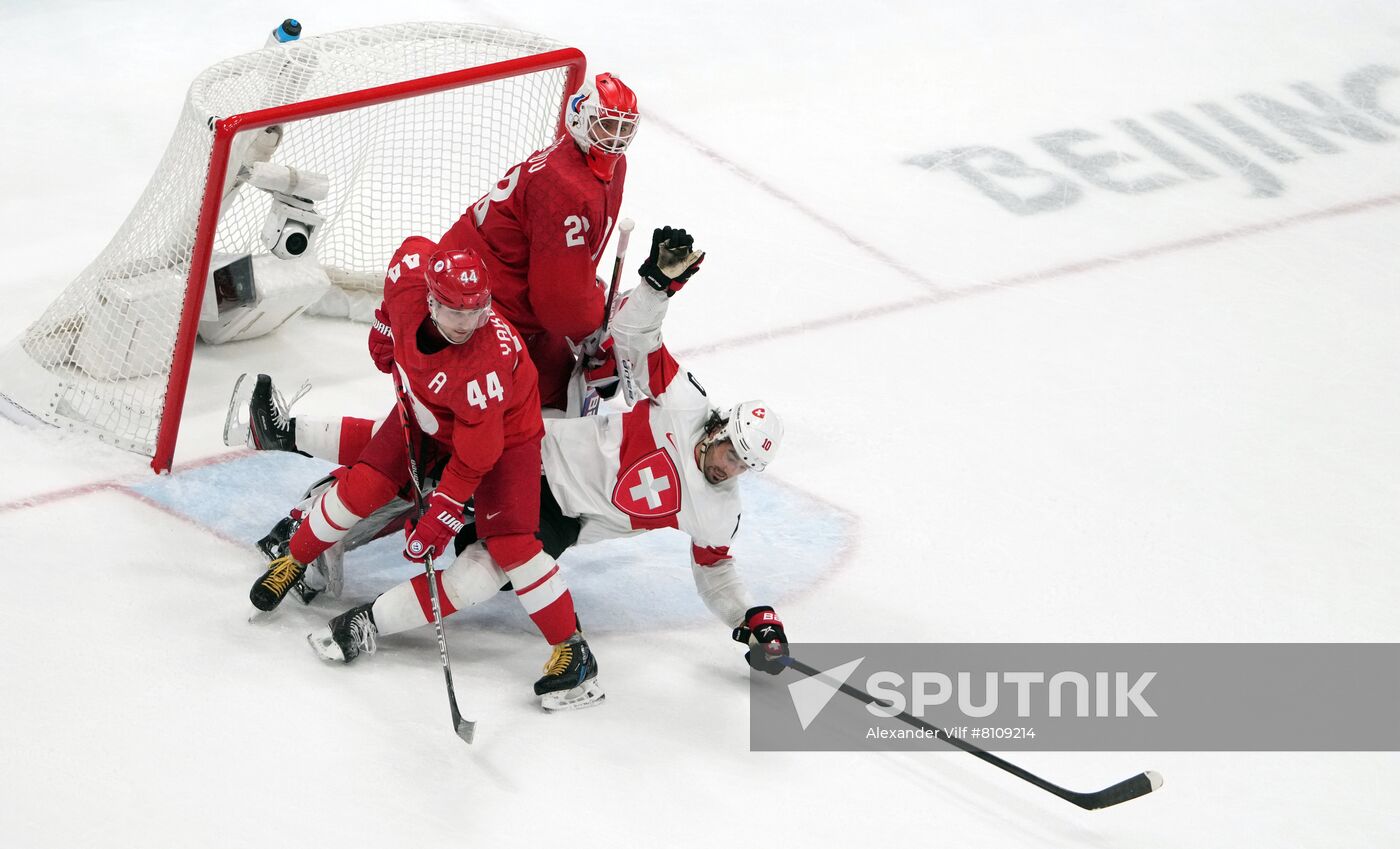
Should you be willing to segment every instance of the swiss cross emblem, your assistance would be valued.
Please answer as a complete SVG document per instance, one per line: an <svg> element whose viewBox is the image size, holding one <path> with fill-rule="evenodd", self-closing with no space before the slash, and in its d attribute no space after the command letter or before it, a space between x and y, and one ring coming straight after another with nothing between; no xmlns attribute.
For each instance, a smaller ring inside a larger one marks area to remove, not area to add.
<svg viewBox="0 0 1400 849"><path fill-rule="evenodd" d="M640 519L650 519L666 517L678 513L681 507L680 476L669 454L663 449L658 449L641 457L620 475L612 494L612 503L625 514Z"/></svg>

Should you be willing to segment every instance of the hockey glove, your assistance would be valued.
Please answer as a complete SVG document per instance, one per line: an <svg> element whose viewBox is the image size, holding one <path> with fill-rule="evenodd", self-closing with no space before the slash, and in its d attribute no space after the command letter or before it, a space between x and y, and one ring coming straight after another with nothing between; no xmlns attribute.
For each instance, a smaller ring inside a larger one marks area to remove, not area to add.
<svg viewBox="0 0 1400 849"><path fill-rule="evenodd" d="M748 644L751 648L745 655L745 659L753 669L777 676L785 667L778 660L789 654L788 641L781 621L770 606L757 606L746 611L744 624L734 629L732 636L735 641Z"/></svg>
<svg viewBox="0 0 1400 849"><path fill-rule="evenodd" d="M428 557L436 558L448 547L457 533L463 529L465 506L439 491L435 491L428 499L423 516L412 529L408 536L403 555L407 560L423 564Z"/></svg>
<svg viewBox="0 0 1400 849"><path fill-rule="evenodd" d="M654 230L649 256L639 268L639 274L652 288L665 293L669 297L678 292L699 268L704 258L704 252L693 250L693 237L684 230L664 227Z"/></svg>
<svg viewBox="0 0 1400 849"><path fill-rule="evenodd" d="M615 355L612 337L610 336L604 340L597 353L584 358L584 371L587 387L593 390L604 400L610 399L616 394L618 387L617 363Z"/></svg>
<svg viewBox="0 0 1400 849"><path fill-rule="evenodd" d="M369 351L376 367L383 373L391 373L394 363L394 342L391 329L388 323L388 318L381 306L375 310L374 319L369 331L368 342Z"/></svg>

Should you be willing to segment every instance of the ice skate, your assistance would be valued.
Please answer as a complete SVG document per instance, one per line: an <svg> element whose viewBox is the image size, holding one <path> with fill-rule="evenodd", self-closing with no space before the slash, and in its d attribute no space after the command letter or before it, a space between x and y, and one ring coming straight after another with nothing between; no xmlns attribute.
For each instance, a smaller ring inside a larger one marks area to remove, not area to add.
<svg viewBox="0 0 1400 849"><path fill-rule="evenodd" d="M596 678L598 669L596 659L581 634L577 633L567 641L554 646L550 660L545 666L543 676L534 685L535 694L541 696L541 705L544 710L551 712L589 707L601 701L606 696Z"/></svg>
<svg viewBox="0 0 1400 849"><path fill-rule="evenodd" d="M270 531L256 543L257 547L270 561L286 555L288 551L291 538L300 523L297 519L291 516L287 516L278 521Z"/></svg>
<svg viewBox="0 0 1400 849"><path fill-rule="evenodd" d="M272 561L265 572L253 586L250 592L250 599L255 608L264 612L272 611L276 608L306 572L306 567L288 553Z"/></svg>
<svg viewBox="0 0 1400 849"><path fill-rule="evenodd" d="M225 444L231 447L241 446L261 450L273 450L297 452L295 437L295 419L289 416L290 407L309 391L310 383L304 383L289 402L274 386L270 376L259 373L253 381L249 381L250 374L245 373L238 378L231 396L223 434Z"/></svg>
<svg viewBox="0 0 1400 849"><path fill-rule="evenodd" d="M293 585L292 589L303 604L309 604L322 592L330 589L332 596L339 596L340 585L338 580L333 580L329 551L309 564L305 573ZM289 516L282 519L262 538L255 545L271 562L288 554L290 541L300 523L296 517ZM334 564L335 577L338 578L341 558L337 557Z"/></svg>
<svg viewBox="0 0 1400 849"><path fill-rule="evenodd" d="M329 621L327 626L307 636L308 643L322 660L349 663L361 654L374 654L377 650L377 628L374 621L371 602L351 609Z"/></svg>

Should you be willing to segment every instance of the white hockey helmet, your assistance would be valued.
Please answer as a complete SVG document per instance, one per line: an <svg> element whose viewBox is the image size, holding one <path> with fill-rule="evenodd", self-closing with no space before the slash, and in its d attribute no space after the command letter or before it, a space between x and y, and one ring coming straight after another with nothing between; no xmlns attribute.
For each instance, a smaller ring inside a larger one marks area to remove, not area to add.
<svg viewBox="0 0 1400 849"><path fill-rule="evenodd" d="M754 471L763 471L776 454L783 438L783 426L778 414L763 401L751 400L735 405L730 411L720 437L730 441L741 460Z"/></svg>
<svg viewBox="0 0 1400 849"><path fill-rule="evenodd" d="M600 179L610 180L619 158L625 153L636 131L639 118L636 94L619 79L609 73L598 74L594 81L586 81L567 101L565 113L565 127L587 157L591 169Z"/></svg>

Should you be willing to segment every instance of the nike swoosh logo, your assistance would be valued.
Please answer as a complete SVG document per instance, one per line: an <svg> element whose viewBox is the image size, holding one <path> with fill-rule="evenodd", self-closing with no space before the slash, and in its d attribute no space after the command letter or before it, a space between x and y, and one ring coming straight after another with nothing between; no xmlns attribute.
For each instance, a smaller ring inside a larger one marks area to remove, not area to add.
<svg viewBox="0 0 1400 849"><path fill-rule="evenodd" d="M671 441L672 445L678 449L678 446L674 439L673 433L667 431L666 436L669 441Z"/></svg>
<svg viewBox="0 0 1400 849"><path fill-rule="evenodd" d="M500 514L501 511L495 511L497 512L490 513L485 516L486 519L489 520L493 519Z"/></svg>

